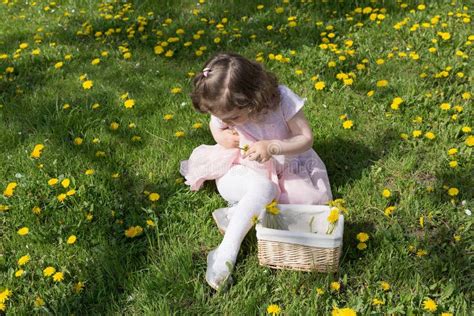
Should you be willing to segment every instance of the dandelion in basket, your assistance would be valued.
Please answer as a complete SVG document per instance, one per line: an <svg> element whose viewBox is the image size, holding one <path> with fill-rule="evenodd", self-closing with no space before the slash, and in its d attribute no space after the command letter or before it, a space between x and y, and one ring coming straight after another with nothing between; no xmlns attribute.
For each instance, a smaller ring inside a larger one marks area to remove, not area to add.
<svg viewBox="0 0 474 316"><path fill-rule="evenodd" d="M280 214L280 210L277 206L278 202L276 199L273 199L271 203L267 204L265 208L266 211L264 224L267 228L276 229L282 229L283 225L282 220Z"/></svg>
<svg viewBox="0 0 474 316"><path fill-rule="evenodd" d="M327 219L329 223L328 230L327 228L326 234L331 234L336 226L339 218L339 210L337 207L333 207L330 212L329 217L328 215Z"/></svg>
<svg viewBox="0 0 474 316"><path fill-rule="evenodd" d="M332 207L336 207L337 208L345 214L349 213L348 212L347 208L345 206L345 200L341 198L337 198L339 199L332 200L328 202L328 205Z"/></svg>
<svg viewBox="0 0 474 316"><path fill-rule="evenodd" d="M277 206L277 200L273 199L271 203L267 204L266 209L267 212L273 215L278 215L280 211Z"/></svg>

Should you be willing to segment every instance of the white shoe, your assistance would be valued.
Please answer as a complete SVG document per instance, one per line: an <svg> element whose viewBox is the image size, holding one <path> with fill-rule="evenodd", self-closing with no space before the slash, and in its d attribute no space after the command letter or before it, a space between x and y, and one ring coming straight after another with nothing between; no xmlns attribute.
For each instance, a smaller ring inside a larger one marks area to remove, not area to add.
<svg viewBox="0 0 474 316"><path fill-rule="evenodd" d="M225 274L220 273L219 275L215 275L213 268L215 261L216 252L217 248L211 251L210 251L207 257L207 268L205 277L206 281L211 287L217 291L223 291L227 290L229 286L233 284L233 279L231 275L233 269L233 265L230 261L226 261L226 263L228 270L223 273Z"/></svg>
<svg viewBox="0 0 474 316"><path fill-rule="evenodd" d="M212 213L213 219L214 219L221 234L225 234L226 229L233 214L234 208L230 207L226 207L228 208L221 208L217 209Z"/></svg>

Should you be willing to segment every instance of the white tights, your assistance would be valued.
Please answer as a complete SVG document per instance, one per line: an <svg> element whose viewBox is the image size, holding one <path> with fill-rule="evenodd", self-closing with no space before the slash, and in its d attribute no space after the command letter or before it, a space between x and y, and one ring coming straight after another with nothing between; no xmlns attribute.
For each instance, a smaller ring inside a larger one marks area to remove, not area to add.
<svg viewBox="0 0 474 316"><path fill-rule="evenodd" d="M230 261L234 266L242 241L252 226L252 217L261 215L262 210L276 197L277 191L276 185L267 178L250 168L240 165L234 165L225 175L220 178L216 179L216 186L221 196L230 203L239 202L232 206L229 213L233 214L230 220L223 239L216 252L212 266L213 278L217 282L229 273L225 262Z"/></svg>

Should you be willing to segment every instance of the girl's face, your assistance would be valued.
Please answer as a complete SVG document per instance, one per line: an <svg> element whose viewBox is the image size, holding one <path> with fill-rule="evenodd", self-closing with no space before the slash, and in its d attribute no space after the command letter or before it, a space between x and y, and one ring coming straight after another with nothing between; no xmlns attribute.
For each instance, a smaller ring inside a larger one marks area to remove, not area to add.
<svg viewBox="0 0 474 316"><path fill-rule="evenodd" d="M249 119L248 115L249 111L248 109L235 109L227 113L221 114L214 115L221 119L224 123L231 125L239 125L244 123Z"/></svg>

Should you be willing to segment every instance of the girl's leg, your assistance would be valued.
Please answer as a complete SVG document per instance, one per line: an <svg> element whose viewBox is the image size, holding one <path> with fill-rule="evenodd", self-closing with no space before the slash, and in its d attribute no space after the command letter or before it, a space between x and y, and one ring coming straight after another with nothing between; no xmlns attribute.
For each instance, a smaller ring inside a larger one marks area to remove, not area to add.
<svg viewBox="0 0 474 316"><path fill-rule="evenodd" d="M276 197L277 191L275 184L265 177L251 169L244 166L238 165L231 168L227 174L217 180L216 182L219 193L228 201L239 201L236 205L232 207L234 215L231 218L223 239L219 247L210 253L208 270L206 273L206 279L214 284L220 284L231 272L225 262L229 262L233 267L235 263L242 241L252 226L252 216L259 216L264 207Z"/></svg>

